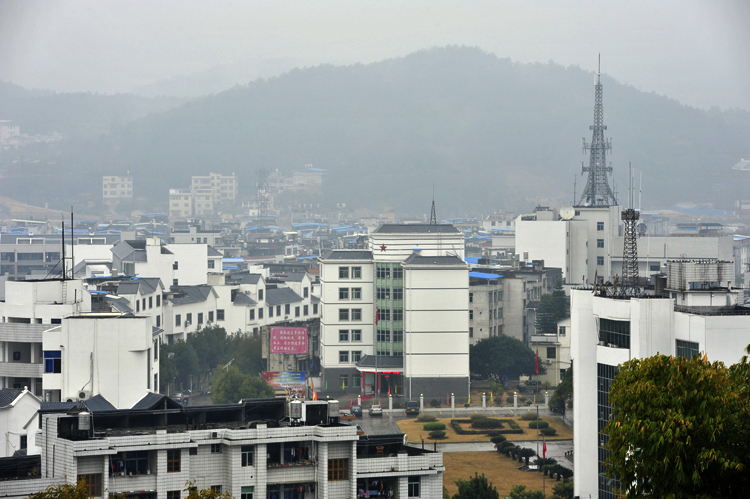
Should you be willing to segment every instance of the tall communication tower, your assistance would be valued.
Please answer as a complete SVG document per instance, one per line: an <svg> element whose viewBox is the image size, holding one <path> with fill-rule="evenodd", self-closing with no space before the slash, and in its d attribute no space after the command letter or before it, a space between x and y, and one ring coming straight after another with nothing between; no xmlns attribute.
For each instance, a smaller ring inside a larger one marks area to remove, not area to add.
<svg viewBox="0 0 750 499"><path fill-rule="evenodd" d="M604 207L616 204L615 196L609 185L607 175L612 172L612 166L606 164L606 153L611 150L611 139L604 139L604 132L607 128L603 123L603 89L600 79L600 55L599 64L595 82L595 100L594 123L590 128L593 132L591 144L582 139L584 153L590 151L589 167L582 166L582 173L588 173L588 179L578 206Z"/></svg>
<svg viewBox="0 0 750 499"><path fill-rule="evenodd" d="M434 184L433 186L433 196L431 208L430 223L430 225L437 225L437 221L435 204L434 195Z"/></svg>
<svg viewBox="0 0 750 499"><path fill-rule="evenodd" d="M256 170L257 180L256 189L257 187L256 201L258 212L258 226L265 227L268 215L268 170L262 166Z"/></svg>
<svg viewBox="0 0 750 499"><path fill-rule="evenodd" d="M639 211L633 208L633 188L632 167L630 173L629 205L627 209L622 211L621 216L625 226L624 233L623 265L622 284L622 289L623 293L629 296L635 296L640 295L637 243L636 225L639 218Z"/></svg>

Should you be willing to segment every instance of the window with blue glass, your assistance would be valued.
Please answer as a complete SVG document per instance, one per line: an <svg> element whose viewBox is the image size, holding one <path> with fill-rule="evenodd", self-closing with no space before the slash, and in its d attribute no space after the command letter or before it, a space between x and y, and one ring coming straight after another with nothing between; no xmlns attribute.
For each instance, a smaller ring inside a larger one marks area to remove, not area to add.
<svg viewBox="0 0 750 499"><path fill-rule="evenodd" d="M44 357L45 373L61 373L61 351L44 351Z"/></svg>

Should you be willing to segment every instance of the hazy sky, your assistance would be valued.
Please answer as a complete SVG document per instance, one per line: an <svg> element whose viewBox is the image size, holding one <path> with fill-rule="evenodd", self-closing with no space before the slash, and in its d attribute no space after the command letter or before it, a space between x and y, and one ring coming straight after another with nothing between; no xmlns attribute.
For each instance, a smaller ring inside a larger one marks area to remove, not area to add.
<svg viewBox="0 0 750 499"><path fill-rule="evenodd" d="M24 86L69 91L127 92L139 86L225 64L281 58L300 60L306 64L371 62L407 54L420 49L453 44L475 46L520 62L549 61L595 70L597 53L602 52L602 71L640 89L660 93L694 106L750 107L750 0L668 0L446 1L322 1L94 0L0 0L0 78Z"/></svg>

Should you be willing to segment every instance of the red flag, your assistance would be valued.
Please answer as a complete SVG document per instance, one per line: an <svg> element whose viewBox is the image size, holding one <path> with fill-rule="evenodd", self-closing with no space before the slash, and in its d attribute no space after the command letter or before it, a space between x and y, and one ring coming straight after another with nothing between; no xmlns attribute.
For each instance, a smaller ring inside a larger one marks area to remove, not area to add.
<svg viewBox="0 0 750 499"><path fill-rule="evenodd" d="M546 442L546 437L547 436L543 437L543 459L546 459L546 453L547 449Z"/></svg>
<svg viewBox="0 0 750 499"><path fill-rule="evenodd" d="M379 310L377 306L376 306L375 323L376 327L378 325L379 319Z"/></svg>
<svg viewBox="0 0 750 499"><path fill-rule="evenodd" d="M539 373L539 362L538 349L536 350L535 365L535 371L538 376Z"/></svg>

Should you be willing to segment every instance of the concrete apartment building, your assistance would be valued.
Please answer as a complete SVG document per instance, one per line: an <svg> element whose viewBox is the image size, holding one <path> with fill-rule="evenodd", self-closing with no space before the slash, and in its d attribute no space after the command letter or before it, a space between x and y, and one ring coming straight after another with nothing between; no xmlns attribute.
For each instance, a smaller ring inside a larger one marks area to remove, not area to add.
<svg viewBox="0 0 750 499"><path fill-rule="evenodd" d="M31 460L14 462L19 470L17 478L0 482L0 494L9 497L24 497L52 485L87 480L89 497L101 497L107 494L134 494L145 499L177 499L184 496L185 483L193 482L196 487L220 490L240 499L283 497L292 499L347 498L362 496L404 497L441 498L444 468L441 453L404 445L403 435L359 435L356 426L338 422L338 402L299 402L298 417L286 418L284 399L262 399L221 406L181 407L165 397L151 394L128 410L93 410L71 413L42 409L43 430L37 442L42 454ZM39 473L29 480L23 473L36 465Z"/></svg>
<svg viewBox="0 0 750 499"><path fill-rule="evenodd" d="M0 458L4 458L36 452L36 434L39 427L39 419L37 413L40 409L41 399L25 388L1 388L0 393L0 434L3 441L0 450Z"/></svg>
<svg viewBox="0 0 750 499"><path fill-rule="evenodd" d="M609 390L619 365L631 359L663 354L688 357L705 352L710 360L732 364L738 362L750 340L750 308L738 305L739 292L726 284L734 280L734 262L719 260L677 260L668 262L666 282L662 279L657 296L632 297L623 299L608 297L603 293L594 294L591 289L573 289L571 293L571 355L575 372L574 382L575 404L574 436L576 481L575 496L608 499L616 498L614 491L620 484L604 477L603 461L608 456L602 445L606 438L601 432L607 423L612 410L608 400Z"/></svg>
<svg viewBox="0 0 750 499"><path fill-rule="evenodd" d="M538 352L540 365L544 365L546 369L546 374L535 375L533 378L543 382L548 380L551 386L555 387L561 382L566 370L570 368L571 364L571 350L570 345L571 337L570 330L571 319L567 318L558 323L556 332L553 334L546 334L536 333L531 336L530 348L535 352Z"/></svg>
<svg viewBox="0 0 750 499"><path fill-rule="evenodd" d="M405 224L383 224L370 235L369 250L333 250L320 258L321 302L321 359L323 383L354 393L393 393L413 398L413 393L423 393L427 396L442 396L452 391L462 398L468 391L468 267L464 261L463 234L451 225ZM440 366L441 373L435 373L435 366Z"/></svg>
<svg viewBox="0 0 750 499"><path fill-rule="evenodd" d="M102 191L104 203L108 205L114 205L125 200L133 200L133 179L132 175L126 175L124 176L104 176L102 179Z"/></svg>
<svg viewBox="0 0 750 499"><path fill-rule="evenodd" d="M181 188L169 190L169 216L173 219L183 219L193 217L210 217L215 215L220 205L233 203L237 200L238 188L238 181L235 175L228 176L212 172L206 176L192 176L191 181L191 187L187 189Z"/></svg>

